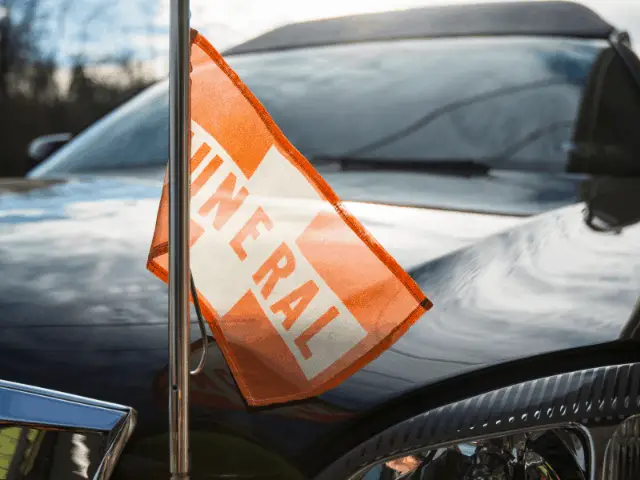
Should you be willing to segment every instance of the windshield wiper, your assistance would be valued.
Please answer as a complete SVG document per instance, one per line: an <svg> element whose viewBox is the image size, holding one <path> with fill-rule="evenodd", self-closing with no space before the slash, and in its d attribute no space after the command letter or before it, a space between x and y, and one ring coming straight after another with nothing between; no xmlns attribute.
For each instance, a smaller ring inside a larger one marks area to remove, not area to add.
<svg viewBox="0 0 640 480"><path fill-rule="evenodd" d="M435 173L445 175L468 176L483 176L488 174L491 168L488 164L472 160L450 159L396 159L378 158L317 156L312 158L312 162L316 165L337 165L341 171L352 171L356 170L373 171L381 170L392 171L401 171Z"/></svg>

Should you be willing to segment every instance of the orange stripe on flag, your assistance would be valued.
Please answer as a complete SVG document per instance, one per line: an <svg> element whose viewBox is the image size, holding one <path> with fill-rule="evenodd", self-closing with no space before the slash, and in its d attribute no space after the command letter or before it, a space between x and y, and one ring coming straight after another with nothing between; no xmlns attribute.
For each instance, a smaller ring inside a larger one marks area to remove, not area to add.
<svg viewBox="0 0 640 480"><path fill-rule="evenodd" d="M342 299L349 310L361 323L366 324L372 318L376 319L376 332L382 336L388 335L396 326L398 316L408 317L416 307L416 302L421 300L417 291L404 287L406 279L399 270L395 272L366 245L338 215L323 212L317 215L296 242L303 254L331 289Z"/></svg>
<svg viewBox="0 0 640 480"><path fill-rule="evenodd" d="M192 62L194 69L191 75L191 98L199 98L198 102L191 102L191 117L219 141L221 145L231 157L237 161L239 166L247 177L250 177L259 164L267 150L273 143L273 138L265 124L237 86L239 80L229 67L222 68L212 57L222 58L206 42L203 37L198 36L192 48Z"/></svg>
<svg viewBox="0 0 640 480"><path fill-rule="evenodd" d="M207 144L203 143L192 157L190 161L190 172L192 175L194 171L211 151L211 147ZM194 133L191 131L191 138L193 142ZM192 195L195 194L192 189ZM193 190L194 185L192 185Z"/></svg>
<svg viewBox="0 0 640 480"><path fill-rule="evenodd" d="M194 180L192 180L191 187L191 196L195 196L199 191L211 178L223 161L217 156L207 164L200 175ZM198 164L203 160L206 153L200 156L200 149L194 157L191 164L192 172L196 169ZM200 148L206 147L210 152L210 147L205 144Z"/></svg>
<svg viewBox="0 0 640 480"><path fill-rule="evenodd" d="M191 269L205 316L246 401L255 406L309 398L332 389L383 352L403 334L431 305L415 282L371 236L357 220L346 211L330 187L280 131L259 102L202 35L192 34L191 107ZM167 282L168 192L165 181L147 267L162 280Z"/></svg>

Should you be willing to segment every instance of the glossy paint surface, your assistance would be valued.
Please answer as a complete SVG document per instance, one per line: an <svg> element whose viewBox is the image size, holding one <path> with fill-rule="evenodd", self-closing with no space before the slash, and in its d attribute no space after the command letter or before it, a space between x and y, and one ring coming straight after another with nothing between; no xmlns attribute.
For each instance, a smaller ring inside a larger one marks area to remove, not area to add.
<svg viewBox="0 0 640 480"><path fill-rule="evenodd" d="M629 225L618 234L593 231L584 223L584 204L572 205L537 217L523 218L346 202L350 209L419 283L436 305L398 343L361 371L319 399L263 410L247 410L214 343L204 375L193 380L193 427L196 432L194 463L198 471L286 470L293 479L304 467L318 442L344 435L346 426L387 401L443 379L526 356L612 341L619 337L637 302L640 283L640 226L636 224L640 207L635 180L598 186L607 196L593 204L602 216L622 218ZM144 269L159 196L158 183L104 179L52 183L14 182L1 186L0 208L0 377L135 407L140 419L128 454L133 458L152 456L161 471L166 457L159 453L166 444L166 368L167 362L166 287ZM198 329L193 317L192 340L198 342ZM217 445L216 454L205 454L207 445ZM241 462L238 457L253 457L255 464ZM199 353L194 346L193 364Z"/></svg>
<svg viewBox="0 0 640 480"><path fill-rule="evenodd" d="M390 426L432 408L514 383L566 371L591 366L637 334L640 285L640 193L637 132L640 96L626 65L607 44L551 39L499 39L402 42L385 46L384 63L378 45L348 46L236 58L233 65L295 145L309 158L346 156L385 159L474 161L489 165L486 176L462 171L448 176L403 170L338 171L333 164L318 169L350 210L417 281L435 305L389 350L336 388L316 399L263 409L247 408L213 339L205 372L192 380L192 437L194 478L307 478L331 461ZM167 291L145 268L166 160L166 85L160 83L95 125L33 172L31 180L0 185L0 377L134 406L139 412L139 425L122 461L121 478L167 478ZM101 175L51 184L37 178L79 174ZM200 338L192 317L193 366L199 357ZM481 382L491 374L493 387Z"/></svg>

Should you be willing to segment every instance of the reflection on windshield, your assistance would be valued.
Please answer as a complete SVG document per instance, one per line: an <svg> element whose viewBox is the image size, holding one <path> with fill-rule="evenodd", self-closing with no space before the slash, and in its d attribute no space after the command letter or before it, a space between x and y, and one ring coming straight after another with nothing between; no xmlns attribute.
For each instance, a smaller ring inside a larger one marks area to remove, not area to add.
<svg viewBox="0 0 640 480"><path fill-rule="evenodd" d="M293 144L309 158L361 155L396 159L439 158L487 161L494 158L493 168L565 171L566 145L570 140L583 86L602 43L597 41L523 37L519 38L474 38L403 40L231 56L227 60L267 109ZM168 88L165 80L153 87L88 130L34 171L34 175L165 166L168 156Z"/></svg>
<svg viewBox="0 0 640 480"><path fill-rule="evenodd" d="M359 156L406 159L426 158L475 159L485 163L490 159L509 157L511 161L495 164L501 168L565 171L566 157L565 144L570 140L583 88L596 55L603 45L599 42L542 38L474 39L456 39L396 41L378 44L340 46L320 49L284 52L270 55L248 55L229 59L231 65L263 103L288 137L308 157ZM254 67L260 60L260 70Z"/></svg>
<svg viewBox="0 0 640 480"><path fill-rule="evenodd" d="M518 94L530 90L538 90L555 85L565 85L565 79L552 79L533 82L512 87L502 88L481 94L445 105L422 117L415 122L401 130L393 133L384 138L363 146L345 155L347 157L353 157L376 151L394 143L399 142L415 133L418 133L442 117L453 113L466 107L470 107L481 102L486 102L510 95ZM500 159L509 158L527 145L558 128L565 127L571 130L573 119L555 121L549 125L543 125L528 134L522 139L517 139L501 153L496 152L490 157Z"/></svg>

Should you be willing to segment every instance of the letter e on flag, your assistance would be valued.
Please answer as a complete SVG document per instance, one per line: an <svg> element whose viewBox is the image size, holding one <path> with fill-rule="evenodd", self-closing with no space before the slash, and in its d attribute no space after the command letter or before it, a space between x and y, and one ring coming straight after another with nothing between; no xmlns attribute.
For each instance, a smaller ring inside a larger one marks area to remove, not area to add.
<svg viewBox="0 0 640 480"><path fill-rule="evenodd" d="M331 389L382 353L405 332L431 305L414 281L343 206L331 188L279 130L264 108L204 37L193 30L191 52L190 241L191 269L204 315L244 397L253 406L310 398ZM168 282L168 186L165 180L147 266L159 279Z"/></svg>

